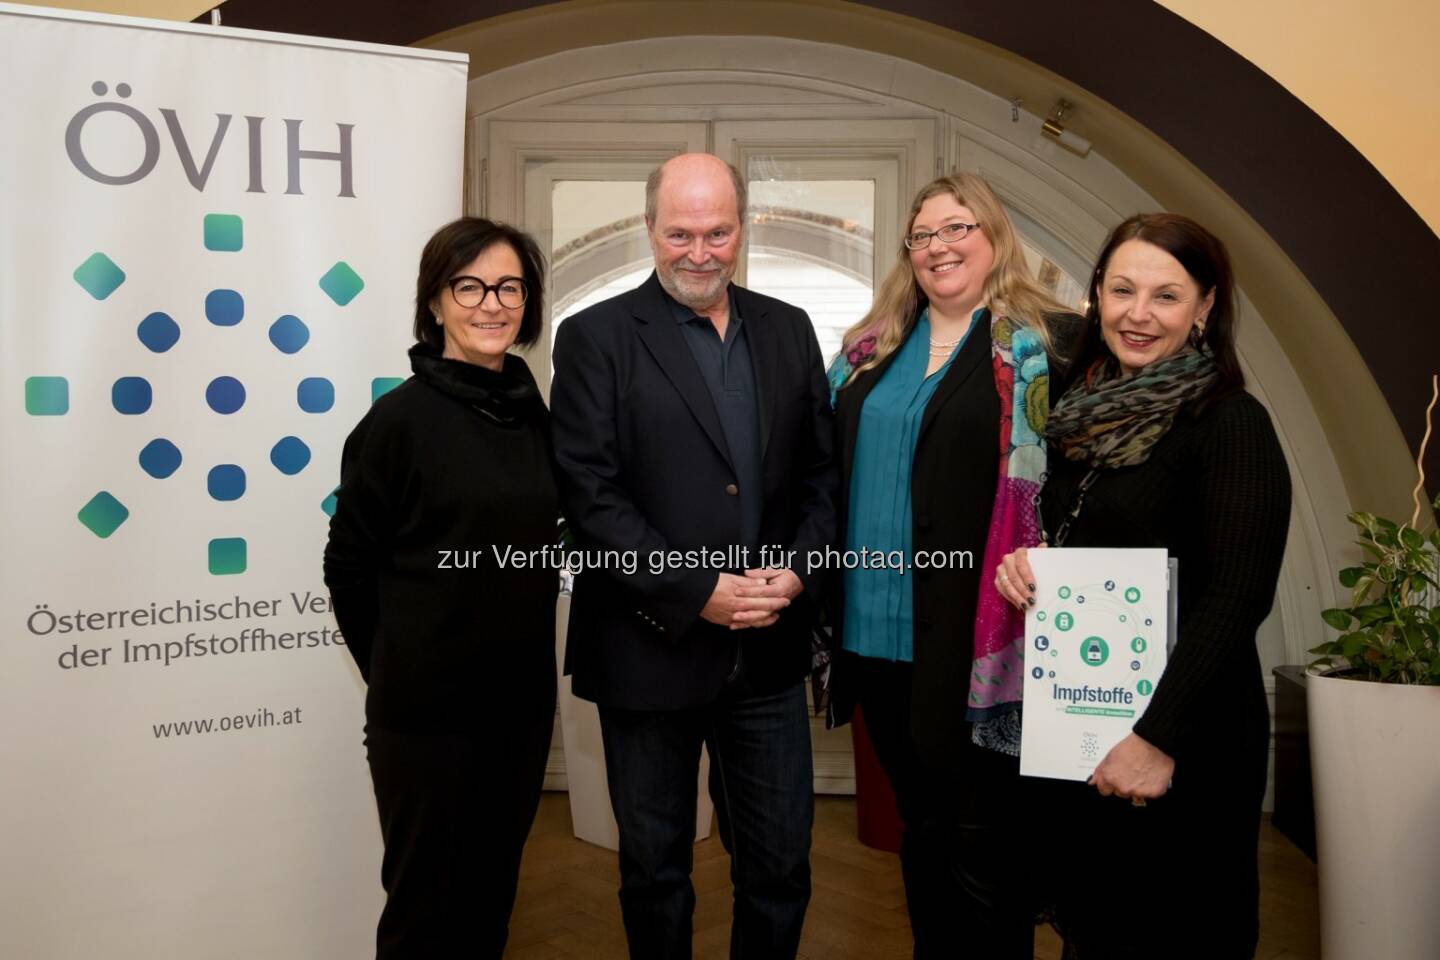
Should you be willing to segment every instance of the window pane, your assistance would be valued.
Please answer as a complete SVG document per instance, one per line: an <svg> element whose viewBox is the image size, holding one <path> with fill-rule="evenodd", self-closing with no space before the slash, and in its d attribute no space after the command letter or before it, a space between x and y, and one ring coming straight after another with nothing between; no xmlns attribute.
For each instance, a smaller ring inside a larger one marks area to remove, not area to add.
<svg viewBox="0 0 1440 960"><path fill-rule="evenodd" d="M822 356L827 364L838 353L844 331L856 322L870 306L872 295L869 286L850 275L827 266L798 258L783 251L757 250L752 246L748 261L749 283L752 288L806 309L815 328Z"/></svg>
<svg viewBox="0 0 1440 960"><path fill-rule="evenodd" d="M766 173L767 160L758 157L751 162L749 190L747 284L750 288L795 304L809 312L827 363L838 351L843 332L861 318L869 308L873 299L875 182L867 179L758 179Z"/></svg>
<svg viewBox="0 0 1440 960"><path fill-rule="evenodd" d="M550 252L550 302L553 335L565 318L585 308L640 284L650 272L652 263L644 228L644 181L571 180L554 183L551 201L552 240Z"/></svg>

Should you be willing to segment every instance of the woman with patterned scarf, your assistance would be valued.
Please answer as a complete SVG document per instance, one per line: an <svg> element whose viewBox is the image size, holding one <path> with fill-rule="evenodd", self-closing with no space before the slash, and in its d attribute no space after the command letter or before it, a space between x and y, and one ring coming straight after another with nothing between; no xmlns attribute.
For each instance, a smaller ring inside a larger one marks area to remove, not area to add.
<svg viewBox="0 0 1440 960"><path fill-rule="evenodd" d="M986 574L1007 551L1037 543L1032 502L1045 462L1041 436L1048 410L1048 377L1080 330L1082 321L1051 298L1030 276L1014 228L988 183L973 174L938 178L919 192L909 212L899 261L882 284L871 311L849 331L831 371L842 472L839 538L849 556L890 557L892 563L833 571L826 597L832 602L832 721L843 724L859 703L882 765L894 787L905 832L900 856L917 958L954 956L965 926L955 913L965 887L993 887L1014 867L1006 849L988 847L999 835L973 827L999 819L1009 799L990 785L1017 780L1019 678L1008 640L1023 633L1022 615L996 598Z"/></svg>
<svg viewBox="0 0 1440 960"><path fill-rule="evenodd" d="M1071 953L1078 960L1161 956L1231 960L1253 957L1258 939L1258 831L1266 778L1269 718L1255 636L1272 605L1286 541L1290 504L1290 476L1269 415L1246 391L1235 347L1233 282L1228 256L1222 243L1194 221L1171 214L1149 214L1127 219L1108 238L1093 277L1087 327L1077 356L1073 380L1046 425L1050 468L1038 501L1045 538L1052 547L1163 547L1179 562L1177 643L1147 708L1128 735L1097 766L1088 784L1033 780L1015 809L1014 836L1027 832L1026 814L1044 817L1046 846L1032 857L1030 897L1053 904ZM1036 584L1022 548L995 567L996 592L1021 610L1033 604ZM1066 865L1064 876L1044 870L1048 864Z"/></svg>

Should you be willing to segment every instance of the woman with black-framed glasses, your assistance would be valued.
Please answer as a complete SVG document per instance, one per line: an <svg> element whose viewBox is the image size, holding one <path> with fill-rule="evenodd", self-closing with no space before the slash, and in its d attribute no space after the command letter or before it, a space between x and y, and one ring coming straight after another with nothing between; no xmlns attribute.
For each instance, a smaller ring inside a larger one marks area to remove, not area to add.
<svg viewBox="0 0 1440 960"><path fill-rule="evenodd" d="M547 412L529 369L509 348L537 340L543 321L544 260L533 239L512 227L479 218L462 218L438 230L422 252L417 287L411 378L378 400L346 440L324 568L341 632L369 688L366 700L366 743L385 850L381 878L387 897L377 930L377 957L457 956L498 958L503 954L523 846L537 808L555 713L555 608L559 575L546 564L504 562L553 545L558 505L550 464Z"/></svg>

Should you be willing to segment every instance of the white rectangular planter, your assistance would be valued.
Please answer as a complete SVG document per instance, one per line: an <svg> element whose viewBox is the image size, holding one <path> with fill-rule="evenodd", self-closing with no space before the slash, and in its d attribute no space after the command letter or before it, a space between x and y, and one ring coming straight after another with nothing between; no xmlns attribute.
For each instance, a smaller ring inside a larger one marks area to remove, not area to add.
<svg viewBox="0 0 1440 960"><path fill-rule="evenodd" d="M1440 957L1440 686L1405 686L1321 676L1312 668L1306 679L1315 801L1320 894L1322 954L1325 960L1433 960Z"/></svg>

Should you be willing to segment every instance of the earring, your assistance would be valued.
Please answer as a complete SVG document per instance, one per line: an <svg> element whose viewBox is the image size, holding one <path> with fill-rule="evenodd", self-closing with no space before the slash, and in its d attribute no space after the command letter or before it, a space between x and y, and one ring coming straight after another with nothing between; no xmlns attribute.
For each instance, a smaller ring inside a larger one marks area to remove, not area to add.
<svg viewBox="0 0 1440 960"><path fill-rule="evenodd" d="M1197 349L1203 346L1205 326L1202 322L1197 322L1192 327L1189 337L1191 344Z"/></svg>
<svg viewBox="0 0 1440 960"><path fill-rule="evenodd" d="M434 320L437 325L443 325L443 322L437 313L432 313Z"/></svg>

